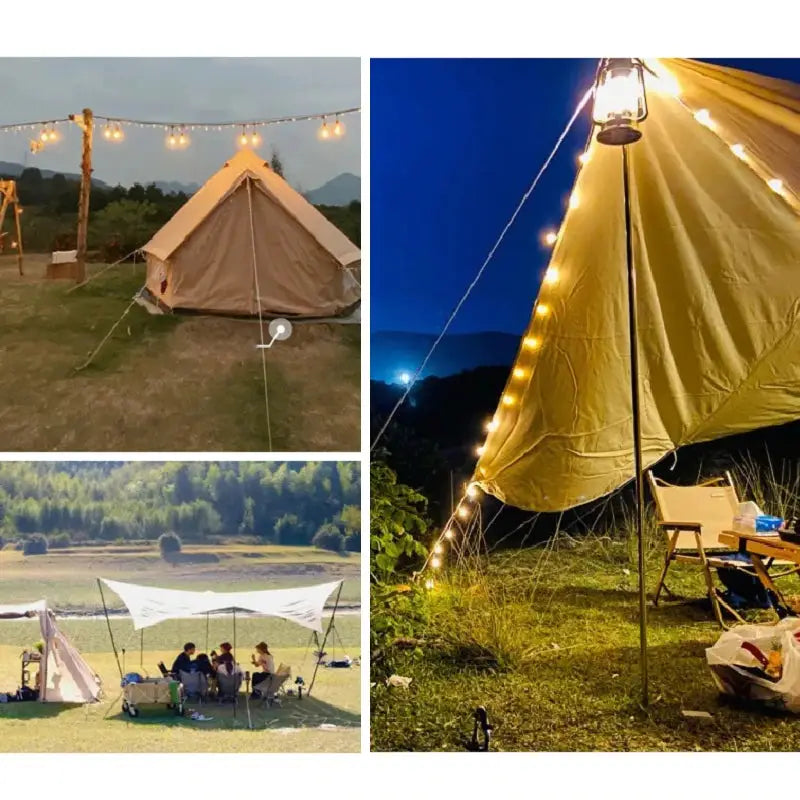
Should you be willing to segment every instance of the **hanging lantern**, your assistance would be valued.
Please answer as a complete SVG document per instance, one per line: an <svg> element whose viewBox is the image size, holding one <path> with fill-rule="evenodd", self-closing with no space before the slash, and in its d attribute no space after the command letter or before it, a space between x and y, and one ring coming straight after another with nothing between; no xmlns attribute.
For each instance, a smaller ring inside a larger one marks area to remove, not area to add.
<svg viewBox="0 0 800 800"><path fill-rule="evenodd" d="M642 136L638 125L647 117L647 106L644 79L644 67L641 59L621 58L607 58L602 61L599 69L594 92L593 122L601 127L596 137L600 143L610 145L624 145L636 142Z"/></svg>

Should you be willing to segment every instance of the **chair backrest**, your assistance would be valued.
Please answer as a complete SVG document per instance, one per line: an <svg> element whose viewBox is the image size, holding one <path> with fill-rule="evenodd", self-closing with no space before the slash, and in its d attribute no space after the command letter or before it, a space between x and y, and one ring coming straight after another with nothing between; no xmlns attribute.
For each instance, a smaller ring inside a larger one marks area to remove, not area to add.
<svg viewBox="0 0 800 800"><path fill-rule="evenodd" d="M710 480L698 485L684 486L671 485L647 472L649 481L656 503L659 521L681 522L686 523L697 522L701 524L701 538L703 549L720 549L719 535L722 530L731 530L734 517L738 511L739 500L729 474ZM682 532L678 535L676 550L697 550L697 542L693 532ZM667 531L668 536L672 536L672 531Z"/></svg>
<svg viewBox="0 0 800 800"><path fill-rule="evenodd" d="M200 672L190 672L180 671L179 679L182 684L187 695L193 695L206 696L208 689L208 681L206 676Z"/></svg>
<svg viewBox="0 0 800 800"><path fill-rule="evenodd" d="M286 681L290 679L291 675L289 667L281 664L278 672L271 675L258 687L263 697L268 700L274 697Z"/></svg>
<svg viewBox="0 0 800 800"><path fill-rule="evenodd" d="M216 675L217 685L221 696L226 697L235 697L237 694L241 685L243 676L241 672L237 670L230 674L223 668L217 670Z"/></svg>

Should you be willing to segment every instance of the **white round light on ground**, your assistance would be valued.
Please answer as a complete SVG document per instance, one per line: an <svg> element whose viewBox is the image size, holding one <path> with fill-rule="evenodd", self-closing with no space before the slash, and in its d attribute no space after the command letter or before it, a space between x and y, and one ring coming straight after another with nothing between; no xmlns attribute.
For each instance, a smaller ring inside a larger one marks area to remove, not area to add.
<svg viewBox="0 0 800 800"><path fill-rule="evenodd" d="M268 329L270 336L279 341L283 341L289 338L292 334L292 326L290 322L283 318L278 318L270 321Z"/></svg>

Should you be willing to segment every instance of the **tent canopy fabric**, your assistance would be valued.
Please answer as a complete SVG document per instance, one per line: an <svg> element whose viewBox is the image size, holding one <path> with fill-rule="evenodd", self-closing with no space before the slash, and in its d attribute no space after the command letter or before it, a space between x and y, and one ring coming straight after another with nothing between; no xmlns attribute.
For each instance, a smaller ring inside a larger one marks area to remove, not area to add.
<svg viewBox="0 0 800 800"><path fill-rule="evenodd" d="M647 468L679 447L797 419L800 414L800 232L800 87L784 81L681 59L648 62L661 80L648 78L649 115L642 124L643 138L629 148L634 263L637 270L643 460ZM477 467L474 480L487 492L512 505L536 511L560 511L602 497L634 478L621 147L604 146L593 139L557 240L547 273ZM677 82L679 96L667 91Z"/></svg>
<svg viewBox="0 0 800 800"><path fill-rule="evenodd" d="M340 581L299 588L243 592L205 592L165 589L102 579L104 583L121 598L131 614L136 631L166 620L227 611L239 610L286 619L318 632L322 632L322 614L327 599L341 583Z"/></svg>
<svg viewBox="0 0 800 800"><path fill-rule="evenodd" d="M0 619L15 619L36 616L47 611L47 606L46 600L40 600L31 603L6 605L0 605Z"/></svg>
<svg viewBox="0 0 800 800"><path fill-rule="evenodd" d="M39 698L41 702L66 703L85 703L97 701L103 692L100 678L91 668L71 642L59 629L54 616L48 608L45 599L31 603L10 605L0 605L0 619L18 619L38 616L40 625L43 645L40 666L40 690Z"/></svg>
<svg viewBox="0 0 800 800"><path fill-rule="evenodd" d="M243 314L274 313L309 316L333 316L358 303L361 294L351 272L360 268L360 250L318 210L267 165L265 161L250 149L243 148L209 179L143 247L147 261L147 289L167 307Z"/></svg>

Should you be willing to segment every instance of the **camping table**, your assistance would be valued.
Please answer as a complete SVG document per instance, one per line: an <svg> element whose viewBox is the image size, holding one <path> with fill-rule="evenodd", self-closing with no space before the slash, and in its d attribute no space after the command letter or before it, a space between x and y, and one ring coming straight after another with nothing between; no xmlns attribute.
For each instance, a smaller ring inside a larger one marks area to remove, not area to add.
<svg viewBox="0 0 800 800"><path fill-rule="evenodd" d="M795 613L771 577L764 563L764 559L773 559L784 562L790 562L800 567L800 545L781 539L777 533L772 534L745 532L739 532L724 530L719 534L719 542L738 552L745 553L749 558L757 575L765 588L775 594L784 610L793 616Z"/></svg>

